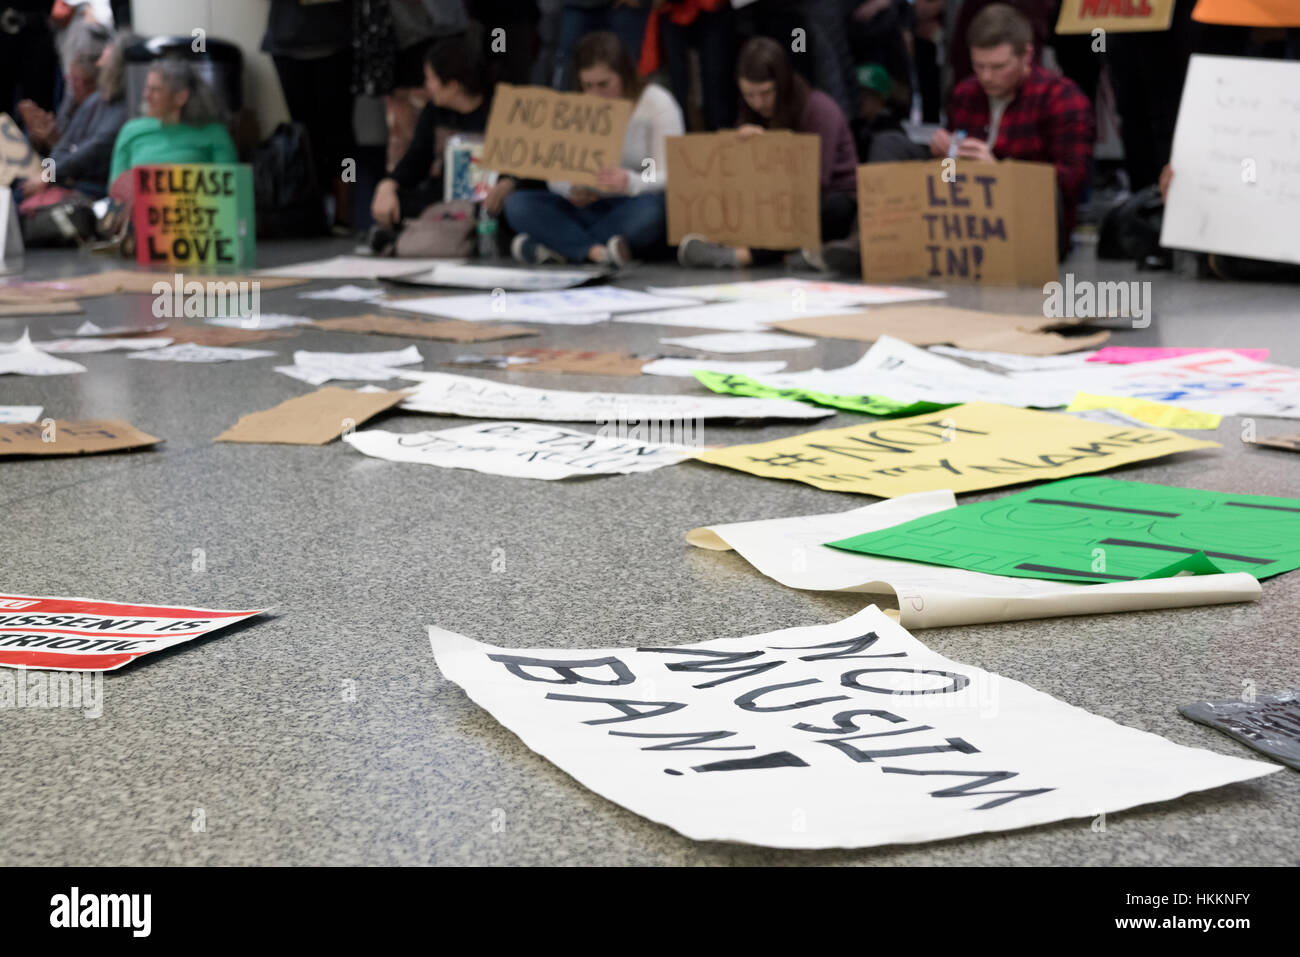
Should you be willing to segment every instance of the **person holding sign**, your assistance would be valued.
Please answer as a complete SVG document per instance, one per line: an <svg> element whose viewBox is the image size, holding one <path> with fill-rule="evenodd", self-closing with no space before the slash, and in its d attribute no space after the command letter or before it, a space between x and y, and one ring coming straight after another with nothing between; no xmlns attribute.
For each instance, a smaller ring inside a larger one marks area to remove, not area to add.
<svg viewBox="0 0 1300 957"><path fill-rule="evenodd" d="M582 93L608 99L627 99L636 102L624 135L622 166L599 169L596 188L551 180L547 190L514 193L506 202L506 218L517 234L510 249L514 258L524 263L569 262L597 262L621 266L664 245L666 232L666 137L683 135L685 126L680 108L670 92L654 84L642 85L629 55L615 33L602 31L588 34L577 44L575 66Z"/></svg>
<svg viewBox="0 0 1300 957"><path fill-rule="evenodd" d="M956 84L949 103L947 128L936 130L929 147L933 156L982 161L1009 159L1050 163L1055 167L1058 191L1058 259L1068 253L1078 205L1087 176L1095 135L1092 105L1072 80L1049 72L1034 62L1033 28L1028 19L1008 4L996 3L984 8L972 21L967 37L975 75Z"/></svg>
<svg viewBox="0 0 1300 957"><path fill-rule="evenodd" d="M234 164L238 162L237 151L224 122L225 112L212 89L197 74L191 65L182 60L170 59L155 63L148 72L144 89L144 116L128 121L118 134L113 150L109 178L111 195L126 195L116 181L135 166L204 163Z"/></svg>
<svg viewBox="0 0 1300 957"><path fill-rule="evenodd" d="M391 231L404 220L411 220L443 197L442 159L445 142L452 133L484 133L491 107L492 93L481 56L465 37L447 38L429 48L424 61L425 88L430 100L420 113L410 146L390 175L377 184L370 211L378 228L371 245L381 249L391 238ZM501 177L483 202L488 212L495 216L516 185L514 178Z"/></svg>
<svg viewBox="0 0 1300 957"><path fill-rule="evenodd" d="M841 240L850 233L856 216L856 145L848 124L838 105L827 94L812 88L794 71L783 45L767 37L754 37L745 44L739 55L737 80L742 100L737 135L745 140L771 129L817 134L820 140L820 209L822 240ZM785 251L726 246L696 234L684 238L678 248L678 262L687 267L741 268L778 262ZM820 254L805 249L803 258L821 269Z"/></svg>

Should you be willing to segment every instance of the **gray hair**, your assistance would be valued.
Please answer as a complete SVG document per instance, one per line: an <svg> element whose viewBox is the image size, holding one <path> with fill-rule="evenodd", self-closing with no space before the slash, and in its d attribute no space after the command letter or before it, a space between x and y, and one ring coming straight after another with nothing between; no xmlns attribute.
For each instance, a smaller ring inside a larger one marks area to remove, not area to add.
<svg viewBox="0 0 1300 957"><path fill-rule="evenodd" d="M160 74L168 89L174 93L188 89L189 95L181 111L180 120L188 125L197 126L226 122L226 109L209 84L203 80L188 62L174 58L166 58L151 65L148 72Z"/></svg>
<svg viewBox="0 0 1300 957"><path fill-rule="evenodd" d="M124 100L126 93L125 51L138 39L130 29L121 29L114 34L108 45L110 52L108 62L100 72L98 88L102 99L107 102L118 102Z"/></svg>

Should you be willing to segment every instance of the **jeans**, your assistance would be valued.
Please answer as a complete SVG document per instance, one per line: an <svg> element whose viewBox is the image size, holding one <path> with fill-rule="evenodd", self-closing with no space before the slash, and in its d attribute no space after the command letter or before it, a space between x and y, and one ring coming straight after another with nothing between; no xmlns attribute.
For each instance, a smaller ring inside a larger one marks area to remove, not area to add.
<svg viewBox="0 0 1300 957"><path fill-rule="evenodd" d="M666 209L664 195L659 193L603 198L583 207L576 206L566 198L547 190L526 190L512 193L506 201L505 216L510 226L519 234L527 234L572 262L586 262L592 245L603 245L616 234L623 236L637 255L664 245L666 232Z"/></svg>
<svg viewBox="0 0 1300 957"><path fill-rule="evenodd" d="M635 8L615 7L592 9L565 6L560 13L556 43L553 88L562 91L574 88L576 84L572 62L574 51L578 43L588 32L609 30L617 35L634 65L639 63L650 4L646 2Z"/></svg>

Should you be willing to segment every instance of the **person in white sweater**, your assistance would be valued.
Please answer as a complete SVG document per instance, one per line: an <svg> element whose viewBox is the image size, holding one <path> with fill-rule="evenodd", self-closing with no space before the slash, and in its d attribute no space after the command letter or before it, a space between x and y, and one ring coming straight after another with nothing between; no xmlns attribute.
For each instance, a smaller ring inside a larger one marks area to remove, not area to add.
<svg viewBox="0 0 1300 957"><path fill-rule="evenodd" d="M666 137L684 134L684 119L675 99L665 88L639 82L634 65L615 34L601 31L587 34L575 49L575 70L582 92L606 98L636 101L626 129L621 166L599 170L596 188L552 180L546 190L515 191L505 203L505 216L516 234L511 247L513 258L532 265L550 262L593 262L624 266L635 256L665 248Z"/></svg>

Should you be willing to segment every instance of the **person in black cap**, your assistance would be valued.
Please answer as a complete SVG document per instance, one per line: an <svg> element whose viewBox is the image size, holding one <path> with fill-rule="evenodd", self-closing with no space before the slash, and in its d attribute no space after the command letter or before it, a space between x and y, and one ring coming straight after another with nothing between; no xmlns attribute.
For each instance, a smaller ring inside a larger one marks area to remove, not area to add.
<svg viewBox="0 0 1300 957"><path fill-rule="evenodd" d="M19 100L29 99L43 110L53 110L55 106L55 87L59 66L58 57L48 20L53 4L52 0L0 0L0 110L13 116L17 114L16 106Z"/></svg>

